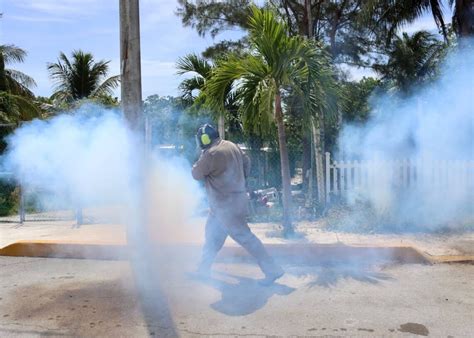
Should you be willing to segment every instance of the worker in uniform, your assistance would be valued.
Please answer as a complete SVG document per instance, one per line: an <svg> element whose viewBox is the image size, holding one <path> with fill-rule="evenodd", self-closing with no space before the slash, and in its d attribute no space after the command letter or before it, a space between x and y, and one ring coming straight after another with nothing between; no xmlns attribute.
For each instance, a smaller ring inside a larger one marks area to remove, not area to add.
<svg viewBox="0 0 474 338"><path fill-rule="evenodd" d="M247 155L235 144L229 141L221 139L216 129L209 124L205 124L197 130L196 140L202 150L199 158L192 168L192 177L197 180L204 180L209 202L210 210L205 229L205 242L198 272L201 275L209 276L212 265L217 254L224 244L228 235L251 254L257 261L266 277L258 282L263 285L270 285L284 274L283 270L269 255L261 242L251 231L247 223L247 208L248 200L246 188L246 178L249 174L250 168L250 161Z"/></svg>

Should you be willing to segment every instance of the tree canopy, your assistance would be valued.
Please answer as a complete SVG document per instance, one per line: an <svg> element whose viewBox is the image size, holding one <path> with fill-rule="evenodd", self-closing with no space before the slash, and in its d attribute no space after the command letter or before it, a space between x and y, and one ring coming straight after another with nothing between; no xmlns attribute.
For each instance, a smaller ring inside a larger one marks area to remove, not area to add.
<svg viewBox="0 0 474 338"><path fill-rule="evenodd" d="M118 87L120 79L120 75L108 77L109 65L110 61L101 60L96 62L92 54L84 52L80 50L74 50L71 55L71 60L61 51L57 63L48 63L47 67L51 78L55 84L55 90L52 97L62 102L71 102L87 98L99 98L102 96L111 95L114 89Z"/></svg>

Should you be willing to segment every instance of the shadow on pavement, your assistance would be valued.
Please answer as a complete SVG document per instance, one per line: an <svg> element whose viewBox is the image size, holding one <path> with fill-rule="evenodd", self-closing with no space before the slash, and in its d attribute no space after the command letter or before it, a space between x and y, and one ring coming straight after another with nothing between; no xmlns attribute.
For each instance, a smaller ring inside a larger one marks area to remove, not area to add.
<svg viewBox="0 0 474 338"><path fill-rule="evenodd" d="M259 285L257 280L255 279L224 273L216 272L221 276L234 279L237 283L228 282L222 279L212 278L202 278L192 275L190 277L212 287L221 292L221 299L209 306L215 310L229 316L242 316L251 314L265 306L270 298L274 295L286 296L292 293L295 289L279 283L274 283L273 285L266 287Z"/></svg>
<svg viewBox="0 0 474 338"><path fill-rule="evenodd" d="M156 335L160 337L177 337L178 335L173 318L169 309L169 305L159 283L158 278L155 276L137 283L141 308L144 316L150 336Z"/></svg>
<svg viewBox="0 0 474 338"><path fill-rule="evenodd" d="M163 291L162 287L163 277L160 270L156 268L156 262L160 257L157 252L144 243L142 247L135 247L130 261L133 269L134 278L137 289L140 304L148 330L149 336L168 337L179 337L176 327L166 296Z"/></svg>
<svg viewBox="0 0 474 338"><path fill-rule="evenodd" d="M382 272L378 271L376 266L364 265L332 264L329 265L323 265L306 269L302 267L288 269L286 273L295 275L299 277L304 276L309 276L312 280L306 284L309 287L317 287L317 286L329 288L330 287L334 287L342 280L349 280L351 279L359 282L371 284L377 284L383 281L395 280L392 277Z"/></svg>

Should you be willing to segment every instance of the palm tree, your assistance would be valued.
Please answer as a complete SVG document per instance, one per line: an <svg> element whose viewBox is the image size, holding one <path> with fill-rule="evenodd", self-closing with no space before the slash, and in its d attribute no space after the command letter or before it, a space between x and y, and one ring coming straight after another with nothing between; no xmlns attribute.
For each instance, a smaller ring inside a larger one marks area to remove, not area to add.
<svg viewBox="0 0 474 338"><path fill-rule="evenodd" d="M34 96L29 87L36 85L33 79L27 75L17 70L6 68L6 64L12 62L23 62L26 55L25 51L13 45L0 45L0 121L3 123L15 123L32 119L41 116L41 110L34 102Z"/></svg>
<svg viewBox="0 0 474 338"><path fill-rule="evenodd" d="M438 27L442 32L447 40L448 34L443 16L443 0L369 0L366 5L368 15L373 15L374 12L379 14L379 24L386 24L390 32L389 36L392 37L398 28L402 25L413 21L427 11L431 12ZM453 15L452 19L453 27L457 34L461 37L471 36L474 35L474 0L449 0L448 3L453 9Z"/></svg>
<svg viewBox="0 0 474 338"><path fill-rule="evenodd" d="M193 77L183 80L179 86L179 88L182 93L183 100L191 104L193 108L198 109L206 105L206 99L203 91L205 84L211 77L214 66L211 63L195 54L189 54L177 60L178 75L193 74ZM225 109L220 109L217 114L218 122L218 130L221 138L225 138ZM228 94L225 98L230 98Z"/></svg>
<svg viewBox="0 0 474 338"><path fill-rule="evenodd" d="M25 96L32 97L34 96L29 87L33 87L37 85L34 80L29 76L17 70L6 68L5 69L5 65L14 62L23 62L27 55L26 51L13 45L0 45L0 52L4 69L4 77L5 85L12 94Z"/></svg>
<svg viewBox="0 0 474 338"><path fill-rule="evenodd" d="M53 97L60 101L69 103L86 98L97 98L106 95L111 95L114 89L118 87L120 80L119 75L106 78L109 68L109 61L100 60L102 61L95 62L93 55L80 50L76 50L71 53L72 61L62 52L61 52L57 63L49 63L47 67L50 75L56 85L55 91Z"/></svg>
<svg viewBox="0 0 474 338"><path fill-rule="evenodd" d="M178 70L177 75L193 74L193 77L183 80L179 86L179 88L182 93L182 98L189 103L194 103L201 92L207 79L209 79L212 73L213 65L203 58L200 57L195 54L189 54L180 58L179 58L176 64Z"/></svg>
<svg viewBox="0 0 474 338"><path fill-rule="evenodd" d="M374 69L382 76L382 80L389 82L394 87L406 94L414 86L421 84L423 82L433 78L436 74L438 69L438 65L441 60L445 50L445 45L433 35L425 31L420 31L410 36L406 33L396 36L392 44L387 51L388 59L385 64L378 64L374 65Z"/></svg>
<svg viewBox="0 0 474 338"><path fill-rule="evenodd" d="M299 36L289 37L287 26L276 18L273 12L252 7L249 22L249 32L250 52L245 56L229 55L227 59L219 62L210 79L205 86L207 98L217 106L221 105L227 88L233 84L233 88L237 91L237 98L240 102L240 110L243 118L244 126L248 127L250 121L258 121L263 122L273 120L277 125L283 192L283 225L286 233L292 233L291 210L291 181L282 102L282 92L286 89L290 89L302 99L304 112L316 119L317 115L325 105L325 89L320 81L323 77L327 79L328 68L321 48L317 48L311 41ZM258 124L252 123L253 127Z"/></svg>

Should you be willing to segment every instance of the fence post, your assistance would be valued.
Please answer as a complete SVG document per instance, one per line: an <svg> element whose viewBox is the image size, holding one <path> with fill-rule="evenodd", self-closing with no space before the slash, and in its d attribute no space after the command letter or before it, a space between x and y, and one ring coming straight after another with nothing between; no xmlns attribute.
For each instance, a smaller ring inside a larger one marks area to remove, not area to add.
<svg viewBox="0 0 474 338"><path fill-rule="evenodd" d="M20 224L23 224L25 221L25 200L23 188L23 187L20 181L19 188L19 196L20 200L19 207L19 212Z"/></svg>
<svg viewBox="0 0 474 338"><path fill-rule="evenodd" d="M145 115L145 121L144 125L145 131L145 147L147 155L149 154L151 150L152 136L152 129L150 124L150 120L148 115Z"/></svg>
<svg viewBox="0 0 474 338"><path fill-rule="evenodd" d="M330 153L326 151L325 156L326 175L325 179L326 185L326 201L324 202L329 203L330 201Z"/></svg>
<svg viewBox="0 0 474 338"><path fill-rule="evenodd" d="M83 223L83 211L81 207L78 207L76 210L76 215L77 227L80 227Z"/></svg>
<svg viewBox="0 0 474 338"><path fill-rule="evenodd" d="M340 176L340 192L343 197L347 188L346 183L346 161L342 160L340 162L339 160Z"/></svg>

